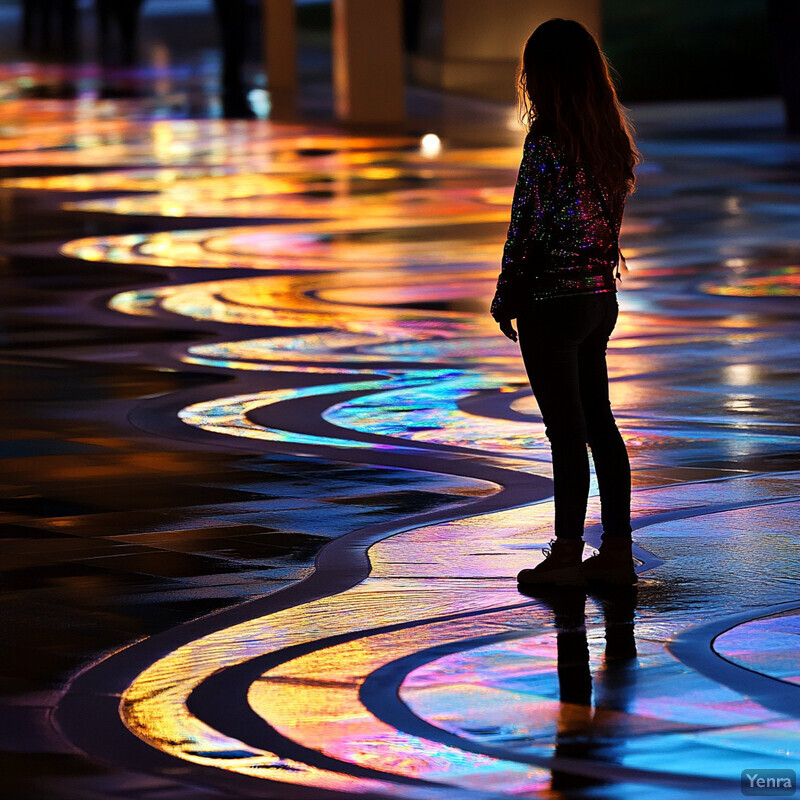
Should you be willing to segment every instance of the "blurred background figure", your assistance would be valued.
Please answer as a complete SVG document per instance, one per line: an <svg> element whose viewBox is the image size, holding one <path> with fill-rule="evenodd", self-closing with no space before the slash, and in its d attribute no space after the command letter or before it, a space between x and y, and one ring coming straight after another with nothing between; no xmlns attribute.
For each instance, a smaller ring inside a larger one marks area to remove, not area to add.
<svg viewBox="0 0 800 800"><path fill-rule="evenodd" d="M22 6L22 45L25 52L43 59L51 60L73 61L79 51L77 31L77 0L24 0Z"/></svg>
<svg viewBox="0 0 800 800"><path fill-rule="evenodd" d="M141 93L134 70L138 65L139 33L139 18L144 0L95 0L98 36L98 58L101 71L100 97L134 97Z"/></svg>
<svg viewBox="0 0 800 800"><path fill-rule="evenodd" d="M155 95L158 103L165 97L158 86L169 84L169 112L250 117L254 87L265 97L273 91L263 67L262 52L265 42L259 18L261 0L0 0L0 63L25 62L30 73L23 84L8 89L32 97L68 96L78 90L92 92L98 64L101 96ZM594 8L595 26L602 31L604 49L624 79L619 89L624 103L718 101L782 97L788 133L800 134L800 2L796 0L732 0L702 3L691 0L605 0L581 0L582 8ZM511 104L509 92L521 44L518 32L530 25L532 16L559 9L555 0L505 0L503 15L481 0L401 0L404 75L409 86ZM338 59L332 36L332 6L330 0L292 0L297 28L297 75L303 93L291 101L316 118L333 116L332 64ZM270 113L268 104L257 112L263 116ZM135 69L141 70L137 83L130 73Z"/></svg>
<svg viewBox="0 0 800 800"><path fill-rule="evenodd" d="M27 88L26 95L35 98L70 98L76 96L76 88L69 69L79 57L81 52L79 33L77 0L23 0L21 7L21 29L20 42L22 53L40 63L48 65L49 79Z"/></svg>
<svg viewBox="0 0 800 800"><path fill-rule="evenodd" d="M221 98L224 118L252 118L254 114L247 98L247 91L244 76L244 63L249 30L257 23L255 10L250 0L214 0L214 11L218 26L222 53L221 84Z"/></svg>
<svg viewBox="0 0 800 800"><path fill-rule="evenodd" d="M143 94L136 71L140 66L140 29L144 0L95 0L95 8L98 37L98 58L101 70L101 97L134 97ZM248 101L244 67L253 30L259 30L257 4L249 0L212 0L213 13L220 50L220 67L221 100L223 116L231 118L252 118L254 114ZM191 34L186 37L187 43L193 39ZM165 43L174 46L183 43Z"/></svg>

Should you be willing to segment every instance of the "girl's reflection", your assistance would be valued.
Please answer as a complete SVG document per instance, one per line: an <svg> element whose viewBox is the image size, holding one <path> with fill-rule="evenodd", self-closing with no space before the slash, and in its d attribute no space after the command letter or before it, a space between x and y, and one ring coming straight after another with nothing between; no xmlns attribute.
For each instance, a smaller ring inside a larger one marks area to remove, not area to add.
<svg viewBox="0 0 800 800"><path fill-rule="evenodd" d="M552 610L557 638L557 665L560 705L557 721L554 756L556 764L552 769L551 790L567 791L583 787L604 785L612 782L602 765L619 764L626 739L626 728L624 723L635 694L637 649L634 634L634 618L637 596L636 587L625 588L592 595L598 602L605 622L605 644L603 660L592 676L586 628L586 594L581 592L553 590L545 595L539 592L534 596Z"/></svg>

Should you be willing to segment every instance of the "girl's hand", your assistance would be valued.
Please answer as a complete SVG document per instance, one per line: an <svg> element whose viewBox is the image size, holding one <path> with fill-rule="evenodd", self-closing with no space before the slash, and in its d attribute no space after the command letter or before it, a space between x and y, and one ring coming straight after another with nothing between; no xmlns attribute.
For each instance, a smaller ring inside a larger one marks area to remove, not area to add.
<svg viewBox="0 0 800 800"><path fill-rule="evenodd" d="M512 324L511 319L505 319L498 322L501 332L508 338L513 342L517 342L517 333Z"/></svg>

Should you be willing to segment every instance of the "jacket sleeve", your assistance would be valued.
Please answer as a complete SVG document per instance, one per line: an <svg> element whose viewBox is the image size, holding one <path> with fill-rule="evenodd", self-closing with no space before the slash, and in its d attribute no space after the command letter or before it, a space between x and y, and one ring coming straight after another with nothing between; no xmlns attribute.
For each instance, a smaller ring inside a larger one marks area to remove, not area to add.
<svg viewBox="0 0 800 800"><path fill-rule="evenodd" d="M494 297L491 306L491 314L496 321L512 318L514 279L524 268L523 259L526 242L535 237L541 228L546 199L554 187L554 180L558 167L556 150L548 137L536 135L532 130L526 138L513 198L510 223L503 252L501 268Z"/></svg>

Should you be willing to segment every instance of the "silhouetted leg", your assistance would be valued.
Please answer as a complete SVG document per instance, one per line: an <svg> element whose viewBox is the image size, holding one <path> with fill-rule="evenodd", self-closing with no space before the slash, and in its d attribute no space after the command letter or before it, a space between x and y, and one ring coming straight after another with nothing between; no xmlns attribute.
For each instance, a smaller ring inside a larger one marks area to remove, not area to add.
<svg viewBox="0 0 800 800"><path fill-rule="evenodd" d="M617 311L616 299L610 294L605 296L607 308L605 318L600 326L583 341L578 352L580 383L580 393L586 424L587 434L599 487L604 538L624 537L631 538L630 514L631 477L629 460L626 448L617 426L610 406L606 354L607 343L616 321Z"/></svg>
<svg viewBox="0 0 800 800"><path fill-rule="evenodd" d="M558 347L547 353L529 354L524 360L534 394L540 409L550 443L554 484L554 527L556 538L582 539L589 489L589 461L586 446L586 435L578 389L578 372L576 348Z"/></svg>
<svg viewBox="0 0 800 800"><path fill-rule="evenodd" d="M555 533L557 538L582 539L589 489L589 462L586 444L587 434L579 384L578 347L598 322L598 305L595 296L587 296L543 301L537 304L534 315L518 320L519 341L525 367L550 440L554 481Z"/></svg>

